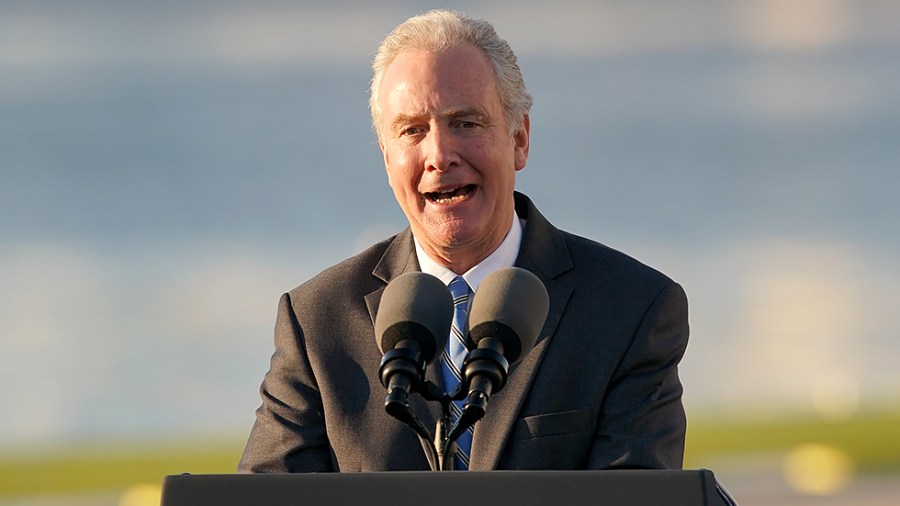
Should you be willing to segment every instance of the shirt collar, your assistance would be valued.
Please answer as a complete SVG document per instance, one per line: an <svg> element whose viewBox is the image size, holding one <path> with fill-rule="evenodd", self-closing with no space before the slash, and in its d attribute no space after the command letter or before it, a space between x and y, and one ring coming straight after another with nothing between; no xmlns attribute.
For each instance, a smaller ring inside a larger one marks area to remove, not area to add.
<svg viewBox="0 0 900 506"><path fill-rule="evenodd" d="M490 255L462 275L474 293L485 276L496 269L513 266L518 255L523 233L523 226L521 221L514 213L510 229L501 243ZM415 248L418 262L422 272L436 276L447 286L458 275L454 272L439 264L428 255L421 246L418 240L414 237Z"/></svg>

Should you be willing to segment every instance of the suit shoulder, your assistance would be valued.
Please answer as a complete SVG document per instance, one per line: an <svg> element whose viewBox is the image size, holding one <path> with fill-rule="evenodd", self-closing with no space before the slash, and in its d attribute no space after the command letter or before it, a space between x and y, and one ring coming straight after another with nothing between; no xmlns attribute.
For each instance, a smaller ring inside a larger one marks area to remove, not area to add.
<svg viewBox="0 0 900 506"><path fill-rule="evenodd" d="M370 292L382 284L373 274L374 269L396 236L394 236L371 246L365 250L325 269L303 283L289 291L290 297L295 301L311 295L322 297L334 293L345 293L351 288L364 290L371 285Z"/></svg>

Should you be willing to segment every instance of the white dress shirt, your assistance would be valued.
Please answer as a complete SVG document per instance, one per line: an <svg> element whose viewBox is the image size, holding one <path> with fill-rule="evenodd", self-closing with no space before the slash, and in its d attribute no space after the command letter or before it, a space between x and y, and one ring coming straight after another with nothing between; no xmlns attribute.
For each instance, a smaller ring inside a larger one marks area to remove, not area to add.
<svg viewBox="0 0 900 506"><path fill-rule="evenodd" d="M480 283L488 273L500 268L513 266L518 255L523 233L524 223L514 213L510 229L501 243L490 255L462 275L474 294ZM414 236L415 248L418 262L422 272L436 276L447 286L458 275L432 259L424 250Z"/></svg>

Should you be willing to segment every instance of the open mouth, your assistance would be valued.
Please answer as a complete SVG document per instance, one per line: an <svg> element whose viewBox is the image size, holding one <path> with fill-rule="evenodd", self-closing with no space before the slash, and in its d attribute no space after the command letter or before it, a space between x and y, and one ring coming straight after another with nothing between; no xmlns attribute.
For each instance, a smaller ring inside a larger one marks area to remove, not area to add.
<svg viewBox="0 0 900 506"><path fill-rule="evenodd" d="M426 199L434 203L441 204L449 204L461 201L467 198L475 189L476 185L472 184L463 186L450 190L442 192L425 192L424 195Z"/></svg>

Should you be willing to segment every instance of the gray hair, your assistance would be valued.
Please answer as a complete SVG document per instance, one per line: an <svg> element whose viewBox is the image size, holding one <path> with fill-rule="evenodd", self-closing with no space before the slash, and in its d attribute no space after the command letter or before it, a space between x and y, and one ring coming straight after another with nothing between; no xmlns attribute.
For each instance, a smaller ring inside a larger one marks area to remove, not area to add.
<svg viewBox="0 0 900 506"><path fill-rule="evenodd" d="M524 127L524 117L529 113L533 100L527 90L515 55L508 43L498 36L492 25L485 21L470 18L456 12L444 10L431 10L421 15L413 17L396 27L382 42L372 63L373 75L370 90L370 110L374 128L379 135L380 110L377 103L379 88L384 72L398 55L411 49L442 51L467 42L482 50L489 60L497 78L499 95L507 117L510 134Z"/></svg>

